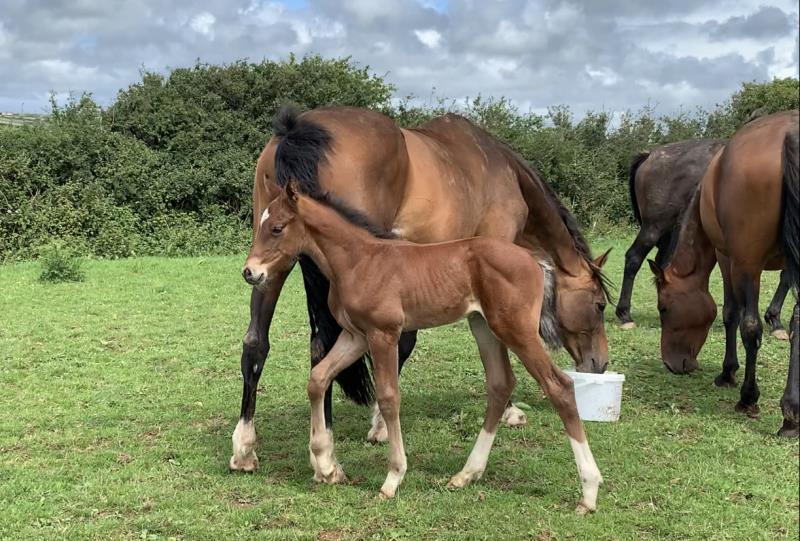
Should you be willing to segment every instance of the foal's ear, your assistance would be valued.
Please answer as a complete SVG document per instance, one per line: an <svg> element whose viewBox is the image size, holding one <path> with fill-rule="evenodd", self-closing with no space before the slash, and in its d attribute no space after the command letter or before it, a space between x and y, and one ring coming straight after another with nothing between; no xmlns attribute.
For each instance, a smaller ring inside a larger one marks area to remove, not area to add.
<svg viewBox="0 0 800 541"><path fill-rule="evenodd" d="M298 199L298 188L297 184L295 180L291 180L285 185L285 190L290 206L295 207Z"/></svg>
<svg viewBox="0 0 800 541"><path fill-rule="evenodd" d="M650 268L656 279L657 283L661 284L666 283L666 279L664 271L656 262L651 259L647 259Z"/></svg>
<svg viewBox="0 0 800 541"><path fill-rule="evenodd" d="M601 268L604 266L607 261L610 252L612 248L609 248L607 251L593 260L593 263L596 267Z"/></svg>

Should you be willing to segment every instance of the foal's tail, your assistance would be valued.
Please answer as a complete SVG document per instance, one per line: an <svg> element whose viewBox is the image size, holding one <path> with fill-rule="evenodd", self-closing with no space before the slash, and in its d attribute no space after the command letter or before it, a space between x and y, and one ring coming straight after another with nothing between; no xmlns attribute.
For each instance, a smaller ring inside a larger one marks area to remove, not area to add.
<svg viewBox="0 0 800 541"><path fill-rule="evenodd" d="M629 195L634 216L640 226L642 223L642 219L639 207L637 202L635 186L636 175L639 168L650 155L650 151L644 151L635 156L631 162L629 174Z"/></svg>
<svg viewBox="0 0 800 541"><path fill-rule="evenodd" d="M790 286L797 296L800 285L800 164L800 134L796 131L786 132L783 143L782 162L782 179L783 183L782 200L782 211L780 231L785 260L786 269L789 279Z"/></svg>

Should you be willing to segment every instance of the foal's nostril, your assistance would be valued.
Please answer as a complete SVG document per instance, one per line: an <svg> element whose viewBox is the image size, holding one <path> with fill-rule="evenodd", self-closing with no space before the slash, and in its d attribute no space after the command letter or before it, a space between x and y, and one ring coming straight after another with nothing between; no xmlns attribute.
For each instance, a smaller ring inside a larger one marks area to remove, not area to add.
<svg viewBox="0 0 800 541"><path fill-rule="evenodd" d="M249 283L251 281L252 277L252 272L249 267L245 267L243 270L242 274L244 279Z"/></svg>

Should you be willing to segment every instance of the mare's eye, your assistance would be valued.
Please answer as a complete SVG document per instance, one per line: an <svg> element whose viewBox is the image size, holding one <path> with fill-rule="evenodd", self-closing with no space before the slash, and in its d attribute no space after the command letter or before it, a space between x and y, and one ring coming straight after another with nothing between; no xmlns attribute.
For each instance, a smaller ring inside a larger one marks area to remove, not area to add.
<svg viewBox="0 0 800 541"><path fill-rule="evenodd" d="M273 236L277 236L281 234L283 229L283 226L273 226L271 230L271 232Z"/></svg>
<svg viewBox="0 0 800 541"><path fill-rule="evenodd" d="M597 303L598 308L601 313L605 311L606 307L606 303Z"/></svg>
<svg viewBox="0 0 800 541"><path fill-rule="evenodd" d="M662 314L666 312L666 307L662 305L659 305L658 307L658 311Z"/></svg>

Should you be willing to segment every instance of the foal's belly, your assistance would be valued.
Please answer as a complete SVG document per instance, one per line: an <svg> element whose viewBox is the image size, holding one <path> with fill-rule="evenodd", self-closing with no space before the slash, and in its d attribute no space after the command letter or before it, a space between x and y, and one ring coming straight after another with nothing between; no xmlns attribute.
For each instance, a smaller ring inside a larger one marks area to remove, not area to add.
<svg viewBox="0 0 800 541"><path fill-rule="evenodd" d="M457 304L435 310L422 310L406 309L403 330L407 331L433 328L453 323L461 319L474 312L482 313L479 302L468 299Z"/></svg>

